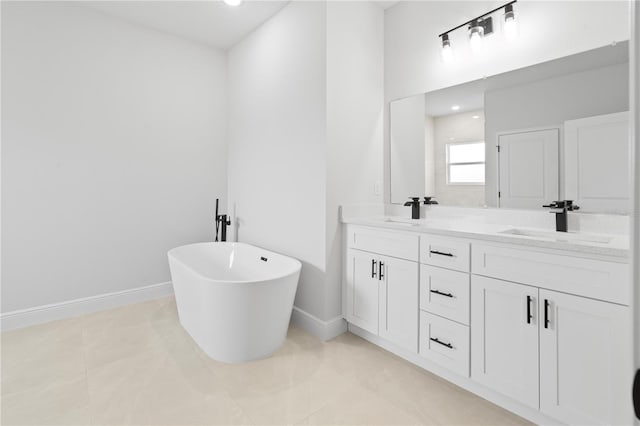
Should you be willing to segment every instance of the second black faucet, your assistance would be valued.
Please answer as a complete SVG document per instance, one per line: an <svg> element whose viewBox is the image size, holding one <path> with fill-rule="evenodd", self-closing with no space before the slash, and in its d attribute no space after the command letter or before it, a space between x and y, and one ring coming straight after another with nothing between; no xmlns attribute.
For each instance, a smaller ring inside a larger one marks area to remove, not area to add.
<svg viewBox="0 0 640 426"><path fill-rule="evenodd" d="M567 211L574 211L579 209L579 206L575 205L572 200L562 200L560 201L555 201L547 205L543 205L543 207L551 209L551 213L556 213L556 232L567 232L568 228L568 224Z"/></svg>
<svg viewBox="0 0 640 426"><path fill-rule="evenodd" d="M411 201L406 202L403 206L412 206L412 219L420 219L420 197L410 197ZM432 199L434 197L430 197L424 196L424 204L427 205L434 204L438 204L438 202Z"/></svg>

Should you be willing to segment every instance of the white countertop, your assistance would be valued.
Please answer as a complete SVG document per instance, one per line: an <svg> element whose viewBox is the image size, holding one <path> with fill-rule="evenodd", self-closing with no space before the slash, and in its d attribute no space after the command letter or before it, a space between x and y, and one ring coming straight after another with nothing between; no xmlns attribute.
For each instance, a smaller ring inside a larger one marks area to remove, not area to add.
<svg viewBox="0 0 640 426"><path fill-rule="evenodd" d="M629 238L625 235L602 234L575 232L556 232L552 229L530 228L506 224L479 223L458 218L450 220L444 220L440 218L436 220L424 219L415 220L391 216L376 216L374 217L343 217L343 223L422 233L455 237L461 237L503 243L521 245L527 247L537 247L581 253L615 257L625 260L629 258ZM524 233L530 235L515 235L508 232Z"/></svg>

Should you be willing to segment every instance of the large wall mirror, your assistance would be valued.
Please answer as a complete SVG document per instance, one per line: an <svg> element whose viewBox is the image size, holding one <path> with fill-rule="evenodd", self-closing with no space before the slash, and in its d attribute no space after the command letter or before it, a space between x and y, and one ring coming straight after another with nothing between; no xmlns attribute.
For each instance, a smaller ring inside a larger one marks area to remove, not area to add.
<svg viewBox="0 0 640 426"><path fill-rule="evenodd" d="M628 81L629 66L628 43L624 42L456 86L393 101L390 105L390 161L391 203L404 203L410 196L433 196L441 205L530 209L539 209L553 200L571 199L581 207L581 211L625 214L630 211L630 151Z"/></svg>

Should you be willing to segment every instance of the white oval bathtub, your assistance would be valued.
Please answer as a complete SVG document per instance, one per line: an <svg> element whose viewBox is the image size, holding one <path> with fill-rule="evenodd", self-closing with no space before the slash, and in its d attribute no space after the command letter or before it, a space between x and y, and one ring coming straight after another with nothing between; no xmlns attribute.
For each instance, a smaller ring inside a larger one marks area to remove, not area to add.
<svg viewBox="0 0 640 426"><path fill-rule="evenodd" d="M168 252L168 256L180 323L203 350L213 359L225 362L243 362L267 357L278 349L285 340L302 263L297 260L244 243L216 242L192 244L174 248Z"/></svg>

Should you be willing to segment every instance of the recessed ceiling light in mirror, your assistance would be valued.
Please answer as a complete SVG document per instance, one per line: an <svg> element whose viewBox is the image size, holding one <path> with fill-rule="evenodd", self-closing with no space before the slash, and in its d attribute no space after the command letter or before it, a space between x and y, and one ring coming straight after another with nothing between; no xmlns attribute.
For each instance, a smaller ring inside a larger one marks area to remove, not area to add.
<svg viewBox="0 0 640 426"><path fill-rule="evenodd" d="M244 0L223 0L225 4L226 4L230 6L239 6L242 2Z"/></svg>
<svg viewBox="0 0 640 426"><path fill-rule="evenodd" d="M458 105L454 105L450 108L454 111L458 111L460 108L460 106Z"/></svg>

